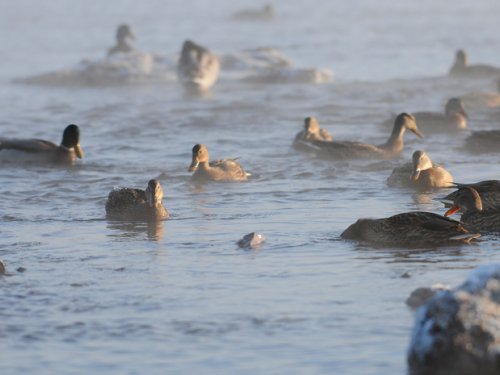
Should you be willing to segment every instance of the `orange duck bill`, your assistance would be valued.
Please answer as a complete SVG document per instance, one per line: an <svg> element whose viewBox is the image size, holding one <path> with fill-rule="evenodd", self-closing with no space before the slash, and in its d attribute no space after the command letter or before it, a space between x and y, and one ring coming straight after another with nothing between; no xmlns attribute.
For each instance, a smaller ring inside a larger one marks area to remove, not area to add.
<svg viewBox="0 0 500 375"><path fill-rule="evenodd" d="M460 207L453 205L452 207L445 212L444 216L446 217L451 215L457 212L460 208Z"/></svg>

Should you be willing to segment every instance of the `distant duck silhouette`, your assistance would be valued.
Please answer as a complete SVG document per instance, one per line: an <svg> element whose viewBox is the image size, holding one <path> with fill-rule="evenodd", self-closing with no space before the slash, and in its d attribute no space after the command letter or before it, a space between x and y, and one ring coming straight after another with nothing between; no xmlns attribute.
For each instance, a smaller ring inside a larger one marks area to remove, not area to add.
<svg viewBox="0 0 500 375"><path fill-rule="evenodd" d="M322 129L319 124L315 117L307 117L304 121L304 129L297 134L294 140L293 145L294 148L301 151L311 151L310 144L311 141L332 141L332 136L326 129Z"/></svg>
<svg viewBox="0 0 500 375"><path fill-rule="evenodd" d="M483 130L481 131L475 131L470 134L465 140L464 148L469 151L476 153L500 152L500 130Z"/></svg>
<svg viewBox="0 0 500 375"><path fill-rule="evenodd" d="M145 190L128 188L123 188L114 190L109 193L105 208L107 217L111 219L128 220L154 221L159 220L164 220L168 219L169 215L162 202L163 196L163 191L159 181L153 179L148 182L148 186Z"/></svg>
<svg viewBox="0 0 500 375"><path fill-rule="evenodd" d="M429 212L423 212L418 211L398 214L387 218L375 219L360 219L350 226L341 234L341 238L345 239L362 241L385 246L405 246L409 247L432 246L463 243L467 243L480 236L478 233L471 233L458 221L454 220Z"/></svg>
<svg viewBox="0 0 500 375"><path fill-rule="evenodd" d="M196 144L192 150L192 162L189 168L189 172L194 172L192 179L200 181L245 181L249 175L235 159L224 159L209 162L209 155L208 150L204 144Z"/></svg>
<svg viewBox="0 0 500 375"><path fill-rule="evenodd" d="M444 215L448 216L458 211L462 212L461 220L467 227L475 231L486 232L500 232L500 209L494 209L484 210L481 198L477 191L471 187L465 187L459 189L455 195L452 205Z"/></svg>
<svg viewBox="0 0 500 375"><path fill-rule="evenodd" d="M482 64L468 65L468 57L464 50L458 50L455 56L455 60L449 72L450 76L458 77L475 78L497 77L500 76L500 68L488 65Z"/></svg>
<svg viewBox="0 0 500 375"><path fill-rule="evenodd" d="M134 50L134 48L128 44L128 40L135 40L135 37L129 25L125 24L121 24L117 29L116 36L116 45L108 50L108 57L117 53L126 53L130 52Z"/></svg>
<svg viewBox="0 0 500 375"><path fill-rule="evenodd" d="M80 145L80 132L77 125L71 124L66 127L63 133L61 144L57 145L49 141L38 139L18 139L0 138L0 161L19 162L48 163L51 164L72 164L76 158L83 159L83 152Z"/></svg>
<svg viewBox="0 0 500 375"><path fill-rule="evenodd" d="M189 40L184 42L178 64L178 68L177 70L179 79L187 88L199 90L203 91L208 89L215 84L219 73L219 59L207 49Z"/></svg>
<svg viewBox="0 0 500 375"><path fill-rule="evenodd" d="M383 144L378 146L354 141L312 141L311 144L316 147L318 156L328 158L340 160L345 159L390 159L398 157L404 149L403 137L405 132L409 130L421 138L423 137L419 130L414 116L406 113L401 113L396 118L394 122L393 130L388 140Z"/></svg>
<svg viewBox="0 0 500 375"><path fill-rule="evenodd" d="M462 96L461 99L467 108L487 108L500 107L500 78L497 81L497 92L475 92L468 94Z"/></svg>
<svg viewBox="0 0 500 375"><path fill-rule="evenodd" d="M274 7L270 4L266 4L260 9L248 9L239 11L232 14L232 18L236 20L261 20L265 21L272 20L275 16Z"/></svg>
<svg viewBox="0 0 500 375"><path fill-rule="evenodd" d="M394 169L387 182L391 186L413 187L419 190L425 190L435 188L445 188L453 186L453 177L448 171L441 166L433 163L426 151L418 150L413 153L412 162Z"/></svg>

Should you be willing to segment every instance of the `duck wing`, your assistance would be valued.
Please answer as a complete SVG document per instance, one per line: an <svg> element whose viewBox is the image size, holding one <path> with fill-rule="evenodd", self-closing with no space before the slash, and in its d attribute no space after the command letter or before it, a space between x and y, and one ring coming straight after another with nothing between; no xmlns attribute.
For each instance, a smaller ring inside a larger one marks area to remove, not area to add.
<svg viewBox="0 0 500 375"><path fill-rule="evenodd" d="M57 149L58 146L52 142L38 139L6 139L0 138L0 150L14 150L31 153L37 153L51 151Z"/></svg>
<svg viewBox="0 0 500 375"><path fill-rule="evenodd" d="M419 227L433 231L455 231L458 233L468 233L463 227L461 222L456 220L445 217L444 216L428 212L415 211L417 212L411 212L394 215L386 219L386 224L394 227L401 226L408 226Z"/></svg>

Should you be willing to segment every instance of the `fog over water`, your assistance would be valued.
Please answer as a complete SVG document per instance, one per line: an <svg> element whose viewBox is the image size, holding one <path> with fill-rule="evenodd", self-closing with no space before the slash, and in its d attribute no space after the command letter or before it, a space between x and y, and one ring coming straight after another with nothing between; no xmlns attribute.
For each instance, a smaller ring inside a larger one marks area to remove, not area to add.
<svg viewBox="0 0 500 375"><path fill-rule="evenodd" d="M79 124L84 158L70 168L0 162L0 259L6 263L7 275L0 277L0 347L3 373L76 374L100 373L133 374L195 373L206 374L403 374L406 370L406 353L414 318L404 301L414 288L441 282L455 287L478 265L500 262L499 237L485 235L476 244L428 249L382 248L339 239L340 233L360 217L384 217L414 209L444 214L439 198L450 190L416 193L409 189L387 187L386 180L393 168L409 160L416 149L426 150L434 161L445 166L459 183L499 178L500 153L469 153L461 147L472 130L500 129L500 109L466 107L470 126L462 132L427 134L422 140L407 132L402 158L389 161L324 161L290 147L306 116L313 116L338 140L356 140L379 144L385 142L392 128L381 123L399 112L442 111L448 99L476 92L496 92L495 78L468 80L447 77L457 49L465 49L471 62L500 66L500 2L495 0L421 1L282 1L273 3L275 17L271 20L236 20L230 16L240 10L261 8L265 3L223 0L76 1L19 1L0 4L0 100L2 110L0 137L40 138L59 143L66 124ZM115 187L145 188L152 177L160 180L171 219L160 223L107 221L104 208L108 193ZM189 95L176 80L176 63L184 39L194 40L225 59L217 82L207 95ZM235 157L252 175L248 182L195 185L190 179L191 148L198 142L207 145L212 159ZM135 34L134 47L154 58L154 71L107 69L106 53L113 44L117 25L128 22ZM268 47L266 58L287 57L292 66L273 69L271 76L253 57L259 47ZM241 250L235 242L251 231L263 232L267 241L257 250Z"/></svg>

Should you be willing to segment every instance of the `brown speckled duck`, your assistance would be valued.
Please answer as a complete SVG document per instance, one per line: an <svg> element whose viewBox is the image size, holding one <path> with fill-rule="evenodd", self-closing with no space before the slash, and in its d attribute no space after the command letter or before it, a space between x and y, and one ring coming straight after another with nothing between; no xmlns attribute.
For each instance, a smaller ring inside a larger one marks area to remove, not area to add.
<svg viewBox="0 0 500 375"><path fill-rule="evenodd" d="M72 164L76 158L83 159L83 152L80 145L80 132L77 125L71 124L66 127L63 133L61 144L57 145L49 141L37 139L18 139L0 138L0 161L15 162L24 162L54 164Z"/></svg>
<svg viewBox="0 0 500 375"><path fill-rule="evenodd" d="M419 130L414 116L406 113L401 113L396 117L391 135L386 143L378 146L359 142L347 141L311 141L312 145L316 147L318 156L337 160L348 159L392 159L398 157L401 153L404 147L403 138L405 131L409 130L421 138L423 137Z"/></svg>
<svg viewBox="0 0 500 375"><path fill-rule="evenodd" d="M483 208L483 210L492 210L490 209L499 210L500 208L500 180L486 180L475 183L471 183L467 184L463 183L452 183L459 189L468 187L472 188L479 194ZM459 190L456 190L443 198L443 202L448 206L447 202L453 202L457 197Z"/></svg>
<svg viewBox="0 0 500 375"><path fill-rule="evenodd" d="M455 55L455 60L449 72L450 77L451 76L457 77L474 78L500 77L500 68L488 65L482 64L468 65L468 57L464 50L458 50Z"/></svg>
<svg viewBox="0 0 500 375"><path fill-rule="evenodd" d="M293 147L298 150L303 151L311 151L310 141L332 141L332 136L327 130L320 127L319 123L315 117L307 117L304 121L304 130L300 131L296 136L293 143Z"/></svg>
<svg viewBox="0 0 500 375"><path fill-rule="evenodd" d="M426 190L434 188L447 188L453 186L453 177L448 171L438 164L434 164L426 152L421 150L414 151L412 158L412 163L409 163L394 169L387 181L389 186L393 186L412 187L418 190Z"/></svg>
<svg viewBox="0 0 500 375"><path fill-rule="evenodd" d="M444 215L447 216L451 215L458 211L462 212L461 220L466 226L472 230L482 232L500 232L500 209L494 209L484 210L480 196L474 188L470 187L459 188L456 194L452 206Z"/></svg>
<svg viewBox="0 0 500 375"><path fill-rule="evenodd" d="M192 150L192 162L189 168L189 172L194 172L192 179L199 181L245 181L249 175L235 159L224 159L209 162L209 155L207 147L202 144L196 144Z"/></svg>
<svg viewBox="0 0 500 375"><path fill-rule="evenodd" d="M419 212L417 211L398 214L387 218L375 219L360 219L350 226L341 234L341 238L345 239L362 241L384 246L400 246L409 247L432 246L463 243L467 243L481 235L477 233L471 233L458 221L454 220L429 212Z"/></svg>
<svg viewBox="0 0 500 375"><path fill-rule="evenodd" d="M123 188L114 190L109 193L105 208L107 217L111 219L126 220L155 221L164 220L168 219L169 214L162 202L163 196L163 190L158 180L153 179L148 182L148 186L145 190L129 188Z"/></svg>

